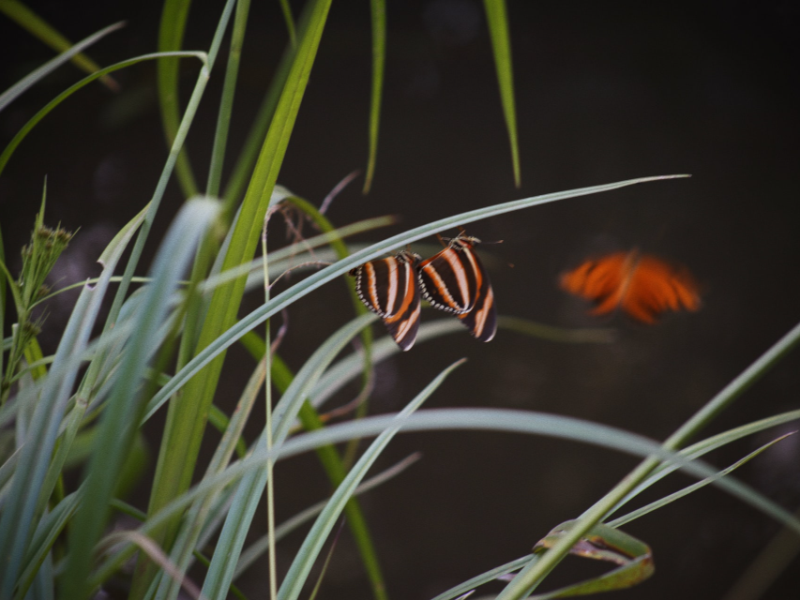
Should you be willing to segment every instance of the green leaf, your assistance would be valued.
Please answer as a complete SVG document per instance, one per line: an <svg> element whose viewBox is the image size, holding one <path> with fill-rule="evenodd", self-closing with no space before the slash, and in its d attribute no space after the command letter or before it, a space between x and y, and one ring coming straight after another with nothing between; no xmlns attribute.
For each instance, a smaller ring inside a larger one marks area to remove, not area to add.
<svg viewBox="0 0 800 600"><path fill-rule="evenodd" d="M234 497L233 503L220 536L203 589L203 594L210 599L224 598L230 585L247 534L267 479L267 470L261 469L243 478ZM276 448L284 441L306 398L330 363L347 343L377 317L371 313L357 318L343 327L327 340L308 360L296 376L273 411L273 443ZM266 431L259 438L257 448L266 449Z"/></svg>
<svg viewBox="0 0 800 600"><path fill-rule="evenodd" d="M307 14L302 27L299 48L264 143L223 263L223 271L238 266L252 259L260 235L263 222L313 64L330 7L330 0L316 0L307 5ZM191 381L182 397L171 403L152 491L149 512L156 512L188 488L205 426L208 410L214 395L225 354L217 351L215 360ZM228 328L235 322L244 289L245 277L217 289L212 298L199 340L198 349L201 354ZM177 520L168 526L156 542L169 547L177 525Z"/></svg>
<svg viewBox="0 0 800 600"><path fill-rule="evenodd" d="M698 490L729 474L744 464L748 462L776 443L794 434L793 432L779 437L760 447L733 464L711 477L706 478L702 480L637 509L606 524L612 527L619 527L665 506Z"/></svg>
<svg viewBox="0 0 800 600"><path fill-rule="evenodd" d="M192 398L198 398L203 392L208 393L206 388L198 386L200 382L206 381L205 377L192 378L221 353L246 333L262 323L268 318L307 294L364 262L372 260L389 251L450 228L501 214L568 198L608 191L644 182L681 177L676 175L636 179L522 199L470 211L435 221L391 237L364 249L317 272L278 295L231 326L211 341L190 361L181 369L159 393L155 395L148 408L148 415L152 413L176 391L188 381L192 381Z"/></svg>
<svg viewBox="0 0 800 600"><path fill-rule="evenodd" d="M508 132L511 151L515 185L519 188L521 184L521 174L519 154L512 66L510 38L505 0L483 0L492 44L503 111Z"/></svg>
<svg viewBox="0 0 800 600"><path fill-rule="evenodd" d="M569 586L544 594L530 597L541 600L591 594L627 588L638 584L650 577L654 571L652 552L647 544L617 529L599 523L582 535L569 551L570 554L592 559L612 562L619 567L597 578ZM554 529L534 546L534 553L540 553L552 547L566 535L575 525L575 521L567 521Z"/></svg>
<svg viewBox="0 0 800 600"><path fill-rule="evenodd" d="M0 156L0 174L2 172L15 149L27 135L44 117L64 100L78 90L104 75L136 64L143 61L157 59L167 56L176 57L194 57L203 61L207 60L205 53L197 52L178 52L174 53L160 53L143 55L114 64L99 71L79 81L60 94L34 115L10 141Z"/></svg>
<svg viewBox="0 0 800 600"><path fill-rule="evenodd" d="M326 507L318 517L305 539L283 581L278 594L279 600L296 600L300 594L310 571L328 535L335 525L346 503L366 473L391 440L400 430L400 425L389 427L378 436L364 453L332 496ZM413 414L455 368L465 361L461 360L451 365L436 378L396 416L396 422L400 422L405 418Z"/></svg>
<svg viewBox="0 0 800 600"><path fill-rule="evenodd" d="M171 147L175 141L181 120L178 90L178 60L163 58L158 62L158 92L163 126L168 146ZM159 51L163 53L177 52L181 49L186 23L192 0L165 0L159 30ZM176 170L177 176L185 196L190 197L196 195L198 191L186 151L182 149L177 159Z"/></svg>
<svg viewBox="0 0 800 600"><path fill-rule="evenodd" d="M82 45L86 40L75 46L55 29L23 4L17 0L0 0L0 10L30 33L55 50L64 53L70 52L68 59L85 72L92 73L100 70L100 66L79 51L92 44ZM119 86L112 78L104 76L101 79L108 88L114 91L118 90ZM121 27L122 23L110 27L115 28ZM107 34L110 28L104 30ZM73 52L78 46L81 48ZM0 111L2 108L2 103L0 103Z"/></svg>
<svg viewBox="0 0 800 600"><path fill-rule="evenodd" d="M386 0L370 0L372 37L372 81L369 126L369 150L365 180L363 191L366 195L371 189L376 164L381 104L385 65L386 43Z"/></svg>
<svg viewBox="0 0 800 600"><path fill-rule="evenodd" d="M85 48L90 46L110 33L123 27L124 23L118 23L105 28L86 38L74 46L63 52L23 78L0 95L0 112L16 98L60 66L74 57ZM100 67L95 67L87 70L91 72ZM4 1L0 0L0 7Z"/></svg>
<svg viewBox="0 0 800 600"><path fill-rule="evenodd" d="M133 443L139 422L146 404L141 384L158 343L154 342L169 312L168 299L178 284L180 276L190 262L201 237L218 212L218 202L207 199L196 199L186 204L176 218L156 258L152 271L152 283L146 288L136 328L130 340L122 363L119 368L120 376L102 418L85 484L85 498L75 518L69 537L69 551L61 597L79 599L87 597L90 591L87 583L92 564L94 547L102 532L109 509L109 503L125 458Z"/></svg>

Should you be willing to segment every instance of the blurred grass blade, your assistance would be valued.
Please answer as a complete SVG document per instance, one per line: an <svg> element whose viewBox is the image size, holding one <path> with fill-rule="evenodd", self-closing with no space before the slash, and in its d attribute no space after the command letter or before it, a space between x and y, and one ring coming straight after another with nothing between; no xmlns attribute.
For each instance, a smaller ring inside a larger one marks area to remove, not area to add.
<svg viewBox="0 0 800 600"><path fill-rule="evenodd" d="M748 462L776 443L794 434L793 432L779 437L758 448L730 466L711 477L706 478L702 480L637 509L606 524L612 527L619 527L658 509L663 507L704 487L712 483L716 480L729 474L744 464Z"/></svg>
<svg viewBox="0 0 800 600"><path fill-rule="evenodd" d="M660 460L680 464L682 470L698 478L713 476L717 471L701 461L689 461L677 454L665 449L656 441L617 428L568 417L530 411L482 408L478 409L429 409L407 417L399 423L396 415L380 416L328 426L322 429L292 437L270 453L260 449L246 459L236 462L219 475L206 479L150 517L140 530L143 534L148 535L179 514L196 499L236 481L248 473L262 469L267 460L284 459L326 445L380 434L390 427L400 425L404 431L476 430L520 433L528 435L541 435L584 443L639 456L657 456ZM781 522L800 533L800 520L748 486L729 477L713 482L717 486ZM129 547L115 549L93 577L96 582L102 581L131 555L133 550Z"/></svg>
<svg viewBox="0 0 800 600"><path fill-rule="evenodd" d="M527 555L494 568L468 580L436 596L433 600L453 600L464 596L482 585L496 580L519 570L535 558L533 555Z"/></svg>
<svg viewBox="0 0 800 600"><path fill-rule="evenodd" d="M289 35L290 45L295 48L297 42L295 25L290 6L288 0L279 0L281 8L287 28L287 31Z"/></svg>
<svg viewBox="0 0 800 600"><path fill-rule="evenodd" d="M173 145L181 121L178 88L179 60L164 58L159 60L157 76L159 103L168 148ZM160 21L158 49L161 53L180 51L185 30L185 26L192 0L165 0ZM182 149L176 162L176 174L185 197L195 196L198 191L186 150Z"/></svg>
<svg viewBox="0 0 800 600"><path fill-rule="evenodd" d="M742 438L792 421L800 419L800 409L749 423L744 425L718 434L687 447L679 452L682 456L692 459L697 458ZM612 509L608 513L606 519L635 497L677 469L676 465L666 464L661 464L640 484L635 488Z"/></svg>
<svg viewBox="0 0 800 600"><path fill-rule="evenodd" d="M193 359L187 363L153 399L148 409L149 415L171 395L191 379L191 397L197 398L210 392L204 382L211 381L216 385L219 367L211 375L207 369L202 371L204 377L191 378L246 333L298 299L354 268L387 252L449 228L497 215L568 198L608 191L640 183L684 176L660 176L649 178L640 178L616 183L577 189L503 203L463 213L435 221L383 240L317 272L278 295L241 319L234 321L235 314L224 322L235 323L226 330L221 329ZM208 409L194 404L191 410L204 411ZM217 306L218 310L233 310L230 305Z"/></svg>
<svg viewBox="0 0 800 600"><path fill-rule="evenodd" d="M233 578L237 563L261 496L267 481L267 469L258 469L244 477L239 485L212 559L202 592L209 599L224 599ZM376 316L370 313L352 320L333 335L311 356L296 376L273 411L273 442L276 448L284 441L303 403L325 370L337 355L362 329L375 320ZM263 432L257 444L258 449L266 449L266 432Z"/></svg>
<svg viewBox="0 0 800 600"><path fill-rule="evenodd" d="M119 379L105 409L87 471L84 500L75 517L69 536L69 550L61 597L78 600L87 597L90 591L87 584L93 560L94 547L102 532L109 509L109 503L125 458L132 445L145 404L143 395L148 386L141 386L148 365L158 346L156 339L169 311L169 298L194 254L197 244L218 212L218 202L207 199L196 199L186 204L176 218L155 260L152 272L152 282L147 286L136 328L127 347L120 369Z"/></svg>
<svg viewBox="0 0 800 600"><path fill-rule="evenodd" d="M108 34L119 29L125 25L121 22L107 27L92 35L86 38L43 65L0 94L0 112L11 102L50 73L82 51L104 37ZM4 0L0 0L0 6L3 4ZM89 69L90 72L97 69Z"/></svg>
<svg viewBox="0 0 800 600"><path fill-rule="evenodd" d="M0 155L0 174L2 172L15 149L33 128L42 119L65 99L83 87L106 74L131 66L143 61L157 59L166 55L158 53L140 56L120 62L105 68L79 81L60 94L34 115L11 140ZM168 54L174 57L195 57L205 62L206 54L198 52L181 52Z"/></svg>
<svg viewBox="0 0 800 600"><path fill-rule="evenodd" d="M18 0L0 0L0 10L24 29L58 52L66 53L86 42L86 40L75 46L51 26ZM92 43L83 46L66 58L87 73L93 73L101 69L98 64L79 52ZM104 75L101 80L111 90L116 91L120 88L113 79ZM121 24L110 26L117 29ZM0 110L2 110L2 103L0 103ZM103 30L106 34L109 30Z"/></svg>
<svg viewBox="0 0 800 600"><path fill-rule="evenodd" d="M518 189L521 185L521 177L516 116L510 36L505 0L483 0L492 44L503 111L509 137L515 185Z"/></svg>
<svg viewBox="0 0 800 600"><path fill-rule="evenodd" d="M328 501L324 500L311 506L283 522L275 531L275 538L277 542L318 515L325 507ZM401 462L369 479L357 487L354 492L354 496L364 493L382 484L388 480L398 475L414 462L420 458L421 454L412 454ZM234 580L250 567L254 562L268 550L268 540L266 534L246 548L241 554L233 576Z"/></svg>
<svg viewBox="0 0 800 600"><path fill-rule="evenodd" d="M206 194L213 197L219 196L220 184L225 157L236 86L250 5L250 0L237 0L236 9L229 51L216 127L211 159L208 169L208 176L206 188Z"/></svg>
<svg viewBox="0 0 800 600"><path fill-rule="evenodd" d="M217 289L212 297L199 338L198 350L201 355L212 345L213 362L189 383L183 396L170 403L149 506L149 513L157 512L189 487L206 422L207 414L216 390L224 356L224 347L214 341L236 322L246 279L242 278L232 283ZM222 271L242 265L253 257L269 203L285 154L326 22L331 0L315 0L307 4L297 53L266 138L237 220L223 264ZM177 523L175 519L155 541L168 547L175 535ZM137 589L143 592L146 586L137 582ZM200 362L195 357L188 364Z"/></svg>
<svg viewBox="0 0 800 600"><path fill-rule="evenodd" d="M647 544L622 531L599 523L590 529L570 550L571 554L597 560L612 562L619 567L599 577L543 594L530 597L539 600L585 595L627 588L638 584L650 577L654 572L652 552ZM568 521L555 528L534 546L534 553L540 553L550 548L566 534L574 525L576 521Z"/></svg>
<svg viewBox="0 0 800 600"><path fill-rule="evenodd" d="M310 571L327 537L339 518L346 503L366 473L399 430L401 426L389 426L372 443L356 463L333 495L305 538L303 543L285 577L279 591L279 600L296 600L300 594ZM461 360L453 364L436 377L433 381L396 416L397 422L413 414L455 368L465 361Z"/></svg>
<svg viewBox="0 0 800 600"><path fill-rule="evenodd" d="M366 195L370 191L374 175L376 162L380 120L385 64L386 42L387 29L386 22L386 0L370 0L372 40L372 81L369 126L369 150L365 180L363 191Z"/></svg>
<svg viewBox="0 0 800 600"><path fill-rule="evenodd" d="M498 326L502 329L507 329L544 340L571 343L607 343L614 340L615 329L565 329L544 325L525 319L513 317L498 317ZM312 407L318 408L363 370L363 358L359 353L353 353L334 364L323 376L311 396ZM419 328L415 344L420 344L444 335L466 333L463 327L458 321L451 319L441 319L422 323ZM401 352L391 336L386 335L373 344L373 363L377 364Z"/></svg>
<svg viewBox="0 0 800 600"><path fill-rule="evenodd" d="M9 499L0 518L0 582L0 598L10 597L20 569L25 567L19 563L28 544L29 533L37 505L42 506L41 497L49 498L55 479L47 475L57 437L60 433L63 415L78 373L81 360L115 266L129 238L119 234L112 243L112 251L103 255L107 262L96 286L84 286L64 332L48 375L39 389L32 391L31 400L39 393L30 425L29 438L37 443L26 443L18 455L14 478L11 484ZM24 394L20 394L15 404L25 406Z"/></svg>
<svg viewBox="0 0 800 600"><path fill-rule="evenodd" d="M62 533L77 509L81 496L81 492L74 492L58 503L51 512L46 515L38 522L37 527L23 561L25 568L20 577L20 586L17 592L18 597L25 597L26 590L31 586L40 566L47 556L56 540Z"/></svg>
<svg viewBox="0 0 800 600"><path fill-rule="evenodd" d="M218 445L206 471L206 476L212 476L223 471L229 462L260 391L264 385L266 373L266 361L262 358L251 376L245 389L242 394L222 439ZM171 559L182 574L186 572L206 520L211 512L214 504L221 494L217 493L208 495L194 504L182 521L181 529L172 550ZM155 595L156 600L163 598L176 598L180 590L180 582L172 578L162 577L159 592Z"/></svg>

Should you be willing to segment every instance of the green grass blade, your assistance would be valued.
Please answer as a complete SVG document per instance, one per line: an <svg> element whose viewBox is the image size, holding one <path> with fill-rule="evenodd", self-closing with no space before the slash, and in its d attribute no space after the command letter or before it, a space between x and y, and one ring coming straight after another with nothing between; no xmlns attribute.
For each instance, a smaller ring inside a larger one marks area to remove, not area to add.
<svg viewBox="0 0 800 600"><path fill-rule="evenodd" d="M619 527L663 507L700 489L729 474L744 464L748 462L778 442L793 434L789 433L767 443L758 448L730 466L711 477L706 478L702 480L639 508L627 514L606 523L611 527Z"/></svg>
<svg viewBox="0 0 800 600"><path fill-rule="evenodd" d="M28 438L36 443L26 443L18 456L14 479L10 489L10 497L0 518L0 554L3 569L0 586L0 598L9 598L21 566L20 561L24 552L36 507L42 505L41 497L49 498L55 480L47 475L56 439L60 432L62 419L92 327L96 319L112 273L127 242L125 235L116 237L110 252L103 255L107 261L99 282L93 287L85 286L76 304L56 353L50 372L39 389ZM22 393L15 403L24 407L27 401ZM28 397L35 401L37 393L35 389Z"/></svg>
<svg viewBox="0 0 800 600"><path fill-rule="evenodd" d="M433 600L452 600L461 597L482 585L496 580L501 577L512 573L519 570L529 563L532 559L536 559L534 555L527 555L522 557L501 565L472 578L436 596Z"/></svg>
<svg viewBox="0 0 800 600"><path fill-rule="evenodd" d="M607 494L582 515L577 526L531 568L526 569L500 593L499 600L516 600L526 595L531 587L549 573L566 555L574 543L593 526L598 523L660 464L661 458L654 456L646 459ZM678 448L728 406L793 348L800 340L800 324L798 324L730 383L664 442L663 449L670 451ZM784 520L787 524L797 522L792 516L751 490L738 489L739 497L746 502L756 505L766 514ZM732 484L726 477L714 483L722 487ZM794 529L800 530L793 524Z"/></svg>
<svg viewBox="0 0 800 600"><path fill-rule="evenodd" d="M684 449L680 453L688 458L694 459L742 438L788 422L800 419L800 409L784 413L747 424L721 433L701 441ZM609 516L646 489L676 470L675 465L663 464L657 468L639 485L635 488L610 511L607 516Z"/></svg>
<svg viewBox="0 0 800 600"><path fill-rule="evenodd" d="M4 13L27 31L55 50L64 53L75 47L66 38L22 3L17 0L0 0L0 12ZM69 58L76 66L88 73L93 73L100 70L100 66L79 51L74 53ZM100 79L109 89L118 90L118 84L111 78L104 76Z"/></svg>
<svg viewBox="0 0 800 600"><path fill-rule="evenodd" d="M279 0L279 1L286 25L289 36L291 46L294 47L297 45L297 38L295 25L290 6L288 0Z"/></svg>
<svg viewBox="0 0 800 600"><path fill-rule="evenodd" d="M240 484L219 539L203 589L203 594L209 598L224 598L231 583L236 566L260 498L267 481L266 469L260 469L245 477ZM309 359L296 376L273 411L273 440L276 447L284 441L299 411L310 391L314 387L324 371L342 349L365 327L375 320L374 314L358 317L343 327L327 340ZM258 449L266 449L266 431L261 436L257 445Z"/></svg>
<svg viewBox="0 0 800 600"><path fill-rule="evenodd" d="M297 55L297 44L290 44L280 61L268 90L251 125L247 138L233 169L232 174L226 186L224 194L226 213L232 214L236 205L245 190L259 156L266 135L287 82Z"/></svg>
<svg viewBox="0 0 800 600"><path fill-rule="evenodd" d="M520 188L521 182L521 174L519 153L512 65L510 35L505 0L483 0L492 44L503 111L509 137L511 151L515 185Z"/></svg>
<svg viewBox="0 0 800 600"><path fill-rule="evenodd" d="M148 536L182 511L196 499L232 483L247 474L263 468L267 460L285 459L314 449L321 446L379 434L390 427L401 425L403 431L475 430L540 435L584 443L639 456L657 456L660 460L680 464L682 470L698 478L713 476L716 470L699 461L689 461L677 454L665 449L656 441L616 428L568 417L530 411L485 408L481 409L439 409L422 411L398 422L396 415L379 416L329 426L323 429L295 436L271 452L259 450L246 459L233 464L221 474L204 480L191 490L164 507L159 513L152 515L139 531ZM743 484L731 478L723 478L714 484L750 504L758 503L771 516L792 527L793 531L800 531L800 520ZM94 581L101 581L133 553L133 549L129 545L116 549L95 575Z"/></svg>
<svg viewBox="0 0 800 600"><path fill-rule="evenodd" d="M224 470L229 462L259 393L265 382L266 372L266 362L262 359L252 374L229 423L206 471L206 476L212 476ZM185 573L189 565L199 538L203 532L204 525L220 495L211 494L194 504L184 519L171 555L171 559L181 573ZM159 590L155 596L156 600L164 598L176 598L180 590L180 582L170 577L162 577Z"/></svg>
<svg viewBox="0 0 800 600"><path fill-rule="evenodd" d="M179 69L178 61L164 58L158 62L158 92L162 121L168 147L173 146L181 121L178 91ZM186 22L191 4L191 0L165 0L160 23L158 49L162 52L170 52L179 51L182 45ZM182 149L177 159L176 170L177 177L185 196L190 197L197 194L198 190L186 151Z"/></svg>
<svg viewBox="0 0 800 600"><path fill-rule="evenodd" d="M12 86L0 95L0 112L16 98L60 66L74 57L84 49L92 45L110 33L119 29L125 25L120 22L105 28L83 40L49 61L28 75ZM2 5L2 0L0 0L0 5Z"/></svg>
<svg viewBox="0 0 800 600"><path fill-rule="evenodd" d="M220 185L225 156L235 91L238 75L250 4L250 0L238 0L231 38L229 52L215 134L206 189L206 194L214 197L219 196Z"/></svg>
<svg viewBox="0 0 800 600"><path fill-rule="evenodd" d="M279 600L296 600L300 594L310 571L326 539L338 520L345 505L369 469L399 430L400 426L390 426L377 437L356 463L343 481L338 487L306 536L303 543L286 575L279 591ZM398 422L414 413L422 404L443 382L450 373L464 361L455 362L441 373L396 416Z"/></svg>
<svg viewBox="0 0 800 600"><path fill-rule="evenodd" d="M205 62L206 54L197 52L180 52L166 54L159 53L143 55L117 63L101 70L79 81L60 94L34 115L11 140L0 155L0 174L16 148L36 124L64 100L78 90L106 74L131 66L143 61L161 58L165 56L182 57L195 57Z"/></svg>
<svg viewBox="0 0 800 600"><path fill-rule="evenodd" d="M52 511L39 521L23 562L26 567L20 577L20 582L18 592L18 597L24 597L26 591L32 584L40 566L47 556L56 540L62 533L76 511L81 497L80 492L74 492L62 500Z"/></svg>
<svg viewBox="0 0 800 600"><path fill-rule="evenodd" d="M235 267L251 259L260 236L262 225L316 55L330 5L330 0L316 0L308 4L297 53L264 143L223 263L223 270ZM207 413L216 389L225 353L217 352L215 360L188 384L184 398L171 403L154 479L149 511L153 514L188 488L205 426ZM245 277L216 290L210 304L200 336L199 347L201 353L235 322L244 289ZM168 547L175 533L176 521L168 526L156 541ZM196 363L196 357L189 364Z"/></svg>
<svg viewBox="0 0 800 600"><path fill-rule="evenodd" d="M275 539L278 541L319 515L328 503L325 499L311 506L283 522L275 531ZM358 486L354 492L354 496L364 493L380 485L399 474L419 458L420 454L412 454L401 462L371 478ZM233 576L234 580L250 567L261 556L268 550L268 540L266 535L259 539L241 553Z"/></svg>
<svg viewBox="0 0 800 600"><path fill-rule="evenodd" d="M384 78L387 28L386 23L386 0L370 0L372 39L372 77L371 100L369 124L369 150L365 180L363 191L366 195L371 188L375 170L379 132L381 103Z"/></svg>
<svg viewBox="0 0 800 600"><path fill-rule="evenodd" d="M608 191L640 183L683 176L662 176L649 178L642 178L521 199L463 213L435 221L389 238L366 248L317 272L278 295L262 306L247 315L210 342L155 395L148 408L148 414L152 414L169 396L179 389L206 365L243 335L298 299L364 262L372 260L389 251L450 228L501 214L568 198ZM198 392L198 398L204 387L194 387L193 391ZM199 382L205 379L198 376L192 383Z"/></svg>
<svg viewBox="0 0 800 600"><path fill-rule="evenodd" d="M93 559L94 547L102 532L117 478L129 449L132 445L145 404L142 395L147 388L140 385L154 353L154 342L169 312L168 299L179 283L179 278L189 263L201 237L218 212L218 202L206 199L197 199L187 204L177 216L156 258L152 271L152 281L145 293L136 329L131 338L120 371L119 382L110 398L97 435L85 485L85 498L75 518L69 537L69 552L61 597L79 599L87 597L90 590L87 585Z"/></svg>

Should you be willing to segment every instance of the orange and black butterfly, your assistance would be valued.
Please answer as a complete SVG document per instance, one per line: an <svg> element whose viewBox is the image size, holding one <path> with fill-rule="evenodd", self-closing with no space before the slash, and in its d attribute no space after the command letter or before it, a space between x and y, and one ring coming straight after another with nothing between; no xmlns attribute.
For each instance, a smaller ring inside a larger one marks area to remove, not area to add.
<svg viewBox="0 0 800 600"><path fill-rule="evenodd" d="M359 297L368 308L380 316L395 341L403 351L409 350L414 343L418 330L420 315L420 298L415 269L421 259L419 255L406 251L402 251L395 255L387 258L368 262L350 271L350 274L356 277L355 288Z"/></svg>
<svg viewBox="0 0 800 600"><path fill-rule="evenodd" d="M473 248L481 241L477 238L465 235L463 231L453 239L440 238L448 243L446 248L419 264L418 270L422 295L436 308L455 314L478 340L486 342L492 340L496 332L496 311L492 288L487 274Z"/></svg>
<svg viewBox="0 0 800 600"><path fill-rule="evenodd" d="M560 284L563 289L571 293L593 301L597 304L590 314L602 315L619 308L638 321L648 324L654 323L659 315L668 310L677 311L681 310L696 311L701 306L698 286L687 269L675 266L651 255L644 255L635 249L629 252L617 252L599 258L587 260L577 268L560 276Z"/></svg>

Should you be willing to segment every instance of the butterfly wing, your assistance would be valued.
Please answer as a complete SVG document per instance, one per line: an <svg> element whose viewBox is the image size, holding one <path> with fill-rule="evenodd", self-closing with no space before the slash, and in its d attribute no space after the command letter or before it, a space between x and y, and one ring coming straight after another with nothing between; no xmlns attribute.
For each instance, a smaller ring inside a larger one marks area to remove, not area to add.
<svg viewBox="0 0 800 600"><path fill-rule="evenodd" d="M492 288L487 274L473 248L479 240L462 234L451 240L447 248L421 263L418 270L422 295L436 308L455 314L468 329L472 335L481 341L487 342L494 338L496 331L496 311Z"/></svg>
<svg viewBox="0 0 800 600"><path fill-rule="evenodd" d="M696 311L700 306L700 298L697 285L688 270L673 266L657 258L650 256L643 256L638 263L621 306L631 317L648 324L654 323L659 315L668 310L677 311L681 310Z"/></svg>
<svg viewBox="0 0 800 600"><path fill-rule="evenodd" d="M631 257L628 253L621 252L594 259L587 260L575 269L562 275L560 281L562 289L585 299L595 302L596 306L590 314L607 314L616 308L620 303L624 293L626 280L630 277Z"/></svg>
<svg viewBox="0 0 800 600"><path fill-rule="evenodd" d="M420 312L420 298L415 268L420 256L407 252L402 252L398 255L366 263L350 272L356 277L356 292L367 308L379 315L396 343L405 351L412 347L418 331Z"/></svg>
<svg viewBox="0 0 800 600"><path fill-rule="evenodd" d="M562 275L560 282L562 288L569 292L595 302L596 306L590 314L606 314L617 308L624 310L630 317L647 324L652 324L662 312L684 310L696 311L701 304L697 286L687 270L675 267L660 259L647 255L640 255L636 249L630 252L614 253L600 258L587 260L574 270Z"/></svg>
<svg viewBox="0 0 800 600"><path fill-rule="evenodd" d="M467 260L461 247L454 246L451 242L449 246L432 257L421 262L418 269L419 279L422 295L435 308L459 315L467 313L473 308L480 284L471 263Z"/></svg>
<svg viewBox="0 0 800 600"><path fill-rule="evenodd" d="M470 333L480 341L485 342L491 341L495 336L497 328L497 323L496 310L492 288L487 275L483 271L482 276L483 283L473 309L468 312L457 316L468 329Z"/></svg>

